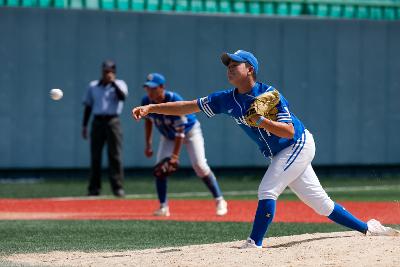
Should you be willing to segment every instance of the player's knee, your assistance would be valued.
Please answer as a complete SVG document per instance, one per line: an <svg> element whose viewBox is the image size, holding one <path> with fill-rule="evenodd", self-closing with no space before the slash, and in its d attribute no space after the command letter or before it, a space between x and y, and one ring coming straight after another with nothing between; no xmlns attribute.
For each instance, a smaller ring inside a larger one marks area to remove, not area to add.
<svg viewBox="0 0 400 267"><path fill-rule="evenodd" d="M329 198L324 200L314 207L312 207L317 214L324 216L329 216L332 212L334 208L334 202Z"/></svg>
<svg viewBox="0 0 400 267"><path fill-rule="evenodd" d="M271 190L272 191L266 190L258 190L258 200L262 200L267 199L277 200L279 195L275 192Z"/></svg>
<svg viewBox="0 0 400 267"><path fill-rule="evenodd" d="M210 167L205 163L195 163L197 164L193 164L192 166L195 172L198 177L204 177L208 175L211 171Z"/></svg>
<svg viewBox="0 0 400 267"><path fill-rule="evenodd" d="M281 192L276 188L273 188L267 187L261 183L258 188L258 200L270 199L277 200Z"/></svg>

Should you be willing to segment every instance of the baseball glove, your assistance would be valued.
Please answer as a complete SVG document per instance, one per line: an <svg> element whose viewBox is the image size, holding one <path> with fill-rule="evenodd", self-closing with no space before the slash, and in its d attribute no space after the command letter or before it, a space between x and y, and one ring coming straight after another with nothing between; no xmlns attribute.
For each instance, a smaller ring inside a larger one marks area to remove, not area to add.
<svg viewBox="0 0 400 267"><path fill-rule="evenodd" d="M257 115L266 117L266 118L270 119L276 115L277 111L276 106L280 101L279 92L275 89L272 91L263 93L255 98L253 102L248 109L244 117L247 124L253 127L257 127L256 123L254 119Z"/></svg>
<svg viewBox="0 0 400 267"><path fill-rule="evenodd" d="M153 172L153 175L158 178L164 178L171 175L172 174L177 171L179 163L177 162L172 163L170 157L167 157L165 158L155 165Z"/></svg>

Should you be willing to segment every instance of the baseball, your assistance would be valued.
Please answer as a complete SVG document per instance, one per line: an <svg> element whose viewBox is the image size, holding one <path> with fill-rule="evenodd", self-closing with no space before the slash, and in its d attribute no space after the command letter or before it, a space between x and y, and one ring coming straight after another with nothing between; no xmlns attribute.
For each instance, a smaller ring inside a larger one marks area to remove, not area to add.
<svg viewBox="0 0 400 267"><path fill-rule="evenodd" d="M51 89L49 95L50 93L50 97L54 100L60 100L63 96L63 91L60 89Z"/></svg>

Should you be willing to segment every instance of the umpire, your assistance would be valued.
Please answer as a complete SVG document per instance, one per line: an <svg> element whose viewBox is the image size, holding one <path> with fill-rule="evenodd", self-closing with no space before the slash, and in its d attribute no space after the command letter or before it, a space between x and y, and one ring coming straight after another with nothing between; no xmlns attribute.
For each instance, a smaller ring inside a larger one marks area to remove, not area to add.
<svg viewBox="0 0 400 267"><path fill-rule="evenodd" d="M89 86L84 97L83 103L85 107L84 109L82 133L83 138L87 140L88 134L87 126L92 112L94 116L91 127L90 140L91 164L91 171L88 189L88 196L95 196L100 195L101 187L101 174L102 152L105 143L107 143L107 150L109 165L109 175L112 192L115 196L124 197L123 183L122 148L122 131L119 117L123 108L123 103L128 94L128 89L126 83L122 80L116 79L116 64L112 61L108 60L103 62L102 67L102 75L101 79L90 82Z"/></svg>

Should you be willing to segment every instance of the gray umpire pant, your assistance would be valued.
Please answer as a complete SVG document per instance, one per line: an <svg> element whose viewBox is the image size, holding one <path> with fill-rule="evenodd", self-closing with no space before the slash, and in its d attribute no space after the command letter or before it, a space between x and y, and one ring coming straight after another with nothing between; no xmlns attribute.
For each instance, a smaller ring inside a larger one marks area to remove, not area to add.
<svg viewBox="0 0 400 267"><path fill-rule="evenodd" d="M124 177L122 163L122 131L120 121L118 116L95 116L92 123L91 132L91 172L88 190L90 194L99 194L101 187L101 173L102 153L105 143L107 143L107 149L109 168L109 177L113 193L119 189L122 189Z"/></svg>

